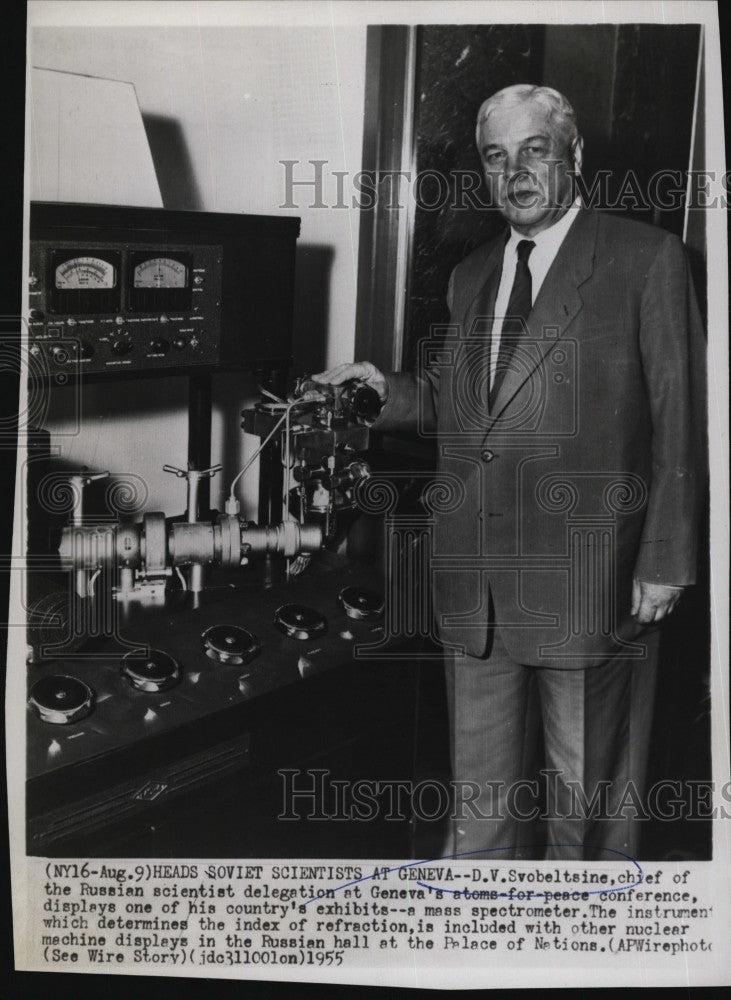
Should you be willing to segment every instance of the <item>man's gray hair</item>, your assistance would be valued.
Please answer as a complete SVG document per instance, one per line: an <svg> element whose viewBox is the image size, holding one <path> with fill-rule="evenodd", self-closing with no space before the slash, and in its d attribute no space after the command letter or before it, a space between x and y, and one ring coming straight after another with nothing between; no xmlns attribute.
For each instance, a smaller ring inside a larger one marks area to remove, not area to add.
<svg viewBox="0 0 731 1000"><path fill-rule="evenodd" d="M479 146L480 138L480 129L494 108L503 105L533 101L543 106L547 112L549 121L565 139L570 146L579 136L574 109L566 98L559 92L553 88L528 84L517 84L505 88L497 92L483 102L478 112L476 128L476 140Z"/></svg>

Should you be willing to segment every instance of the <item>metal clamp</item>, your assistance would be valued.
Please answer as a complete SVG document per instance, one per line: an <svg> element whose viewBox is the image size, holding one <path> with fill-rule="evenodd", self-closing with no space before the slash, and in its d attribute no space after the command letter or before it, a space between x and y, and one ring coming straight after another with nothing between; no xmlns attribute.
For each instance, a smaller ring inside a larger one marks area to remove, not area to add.
<svg viewBox="0 0 731 1000"><path fill-rule="evenodd" d="M163 471L187 480L187 505L186 518L189 523L198 523L198 488L200 480L204 478L212 478L223 466L219 464L204 470L189 469L185 470L167 464L163 466Z"/></svg>

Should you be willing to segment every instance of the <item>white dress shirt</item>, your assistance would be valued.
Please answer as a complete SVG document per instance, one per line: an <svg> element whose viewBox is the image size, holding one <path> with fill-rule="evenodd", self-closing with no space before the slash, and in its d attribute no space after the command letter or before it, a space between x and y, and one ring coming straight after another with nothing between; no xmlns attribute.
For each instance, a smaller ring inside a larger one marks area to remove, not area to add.
<svg viewBox="0 0 731 1000"><path fill-rule="evenodd" d="M531 275L533 305L548 271L580 208L580 202L578 198L560 219L547 229L530 238L535 245L528 259L528 265ZM490 384L493 385L500 345L502 327L507 310L514 280L517 262L517 246L520 241L528 238L511 228L511 234L505 245L501 277L494 309L494 320L491 332Z"/></svg>

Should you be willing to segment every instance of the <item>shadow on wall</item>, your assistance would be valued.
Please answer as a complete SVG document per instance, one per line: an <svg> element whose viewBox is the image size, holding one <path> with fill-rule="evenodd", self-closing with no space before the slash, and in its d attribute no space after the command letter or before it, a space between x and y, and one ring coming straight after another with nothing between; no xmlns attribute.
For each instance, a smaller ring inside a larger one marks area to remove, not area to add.
<svg viewBox="0 0 731 1000"><path fill-rule="evenodd" d="M183 465L187 452L187 388L186 379L174 378L143 378L122 382L111 380L86 384L80 393L76 387L67 387L50 392L47 425L51 435L51 442L58 455L54 462L78 470L86 468L93 472L108 470L115 475L131 473L143 479L150 494L148 509L167 509L180 502L177 481L162 472L163 463Z"/></svg>
<svg viewBox="0 0 731 1000"><path fill-rule="evenodd" d="M334 257L334 250L332 246L298 243L296 259L294 306L293 343L294 371L298 373L311 373L323 370L327 360L331 271ZM338 337L338 330L333 330L331 336Z"/></svg>
<svg viewBox="0 0 731 1000"><path fill-rule="evenodd" d="M62 424L82 431L87 421L103 421L141 416L150 412L152 402L156 412L165 413L175 411L187 405L188 388L185 380L175 376L165 377L140 375L137 379L124 380L111 378L98 381L84 381L79 385L47 388L47 423L54 425Z"/></svg>
<svg viewBox="0 0 731 1000"><path fill-rule="evenodd" d="M180 124L176 119L164 116L144 114L143 122L151 152L164 207L175 210L203 210L200 191L194 175L188 148Z"/></svg>
<svg viewBox="0 0 731 1000"><path fill-rule="evenodd" d="M293 353L295 371L321 371L326 365L330 295L330 284L334 250L331 246L299 243L297 247L294 313ZM187 143L178 120L161 115L144 114L143 120L165 209L203 211L201 193L194 174Z"/></svg>
<svg viewBox="0 0 731 1000"><path fill-rule="evenodd" d="M165 377L150 375L131 380L109 379L82 382L81 386L69 386L53 387L48 390L48 423L73 427L78 424L81 433L87 421L106 421L116 418L131 418L149 414L153 400L155 412L163 413L174 412L187 405L187 385L185 380L175 376Z"/></svg>
<svg viewBox="0 0 731 1000"><path fill-rule="evenodd" d="M212 387L213 409L213 438L219 442L219 452L214 449L213 462L222 462L224 469L211 480L211 506L222 511L232 480L259 443L259 439L250 439L247 447L243 430L241 410L255 405L259 398L256 373L248 371L218 373L214 375ZM248 519L257 520L258 475L254 467L239 483L235 492L242 504L242 512Z"/></svg>
<svg viewBox="0 0 731 1000"><path fill-rule="evenodd" d="M185 506L185 486L180 480L162 472L163 463L185 467L187 451L187 379L178 377L164 378L142 378L137 381L91 383L85 386L82 401L72 388L57 389L50 398L51 430L47 441L43 472L38 471L38 480L50 472L56 484L60 477L85 470L95 474L107 469L112 478L91 483L84 492L84 511L93 518L110 515L103 497L116 481L132 482L145 498L143 503L125 512L133 517L151 509L163 509L169 517L182 513ZM254 448L254 442L246 452L240 410L257 402L256 375L249 371L215 373L213 377L213 464L223 462L224 469L210 482L213 506L222 509L230 481ZM256 517L256 483L251 476L236 489L248 517ZM60 530L71 510L64 507L53 525ZM50 455L51 441L61 454ZM65 497L67 491L58 485L59 495Z"/></svg>

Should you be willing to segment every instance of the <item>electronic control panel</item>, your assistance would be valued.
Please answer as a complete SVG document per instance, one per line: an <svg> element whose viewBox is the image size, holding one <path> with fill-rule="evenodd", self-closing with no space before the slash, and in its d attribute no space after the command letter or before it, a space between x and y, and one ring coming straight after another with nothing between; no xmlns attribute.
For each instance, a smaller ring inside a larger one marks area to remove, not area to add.
<svg viewBox="0 0 731 1000"><path fill-rule="evenodd" d="M102 375L209 368L239 368L286 365L290 358L294 284L294 258L299 219L40 202L31 205L27 325L30 351L37 371L59 383L58 376Z"/></svg>
<svg viewBox="0 0 731 1000"><path fill-rule="evenodd" d="M30 334L30 352L35 356L43 355L44 367L53 375L73 367L102 371L168 368L172 366L213 365L219 362L221 341L222 246L169 244L164 247L119 242L97 243L38 240L31 247L28 329Z"/></svg>

